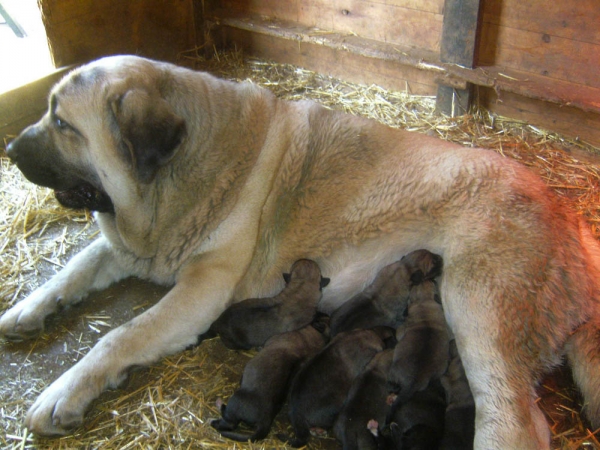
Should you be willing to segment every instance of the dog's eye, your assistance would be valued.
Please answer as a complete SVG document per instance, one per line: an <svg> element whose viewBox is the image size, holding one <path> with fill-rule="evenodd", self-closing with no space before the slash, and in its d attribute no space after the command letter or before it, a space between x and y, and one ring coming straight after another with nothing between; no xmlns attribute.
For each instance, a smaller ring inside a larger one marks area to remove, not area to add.
<svg viewBox="0 0 600 450"><path fill-rule="evenodd" d="M72 129L71 125L69 123L57 116L55 118L55 125L61 130L65 130Z"/></svg>

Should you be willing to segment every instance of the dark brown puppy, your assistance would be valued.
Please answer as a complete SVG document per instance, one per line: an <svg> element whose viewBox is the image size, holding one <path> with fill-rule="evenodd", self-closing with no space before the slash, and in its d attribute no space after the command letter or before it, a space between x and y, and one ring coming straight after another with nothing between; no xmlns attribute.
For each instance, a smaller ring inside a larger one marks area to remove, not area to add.
<svg viewBox="0 0 600 450"><path fill-rule="evenodd" d="M371 330L355 330L338 334L324 349L306 363L298 372L292 383L290 394L290 417L295 435L295 439L290 439L286 436L280 436L281 440L285 440L295 447L300 447L306 444L310 436L310 428L329 428L333 426L334 422L342 407L354 380L375 355L386 347L386 341L393 338L393 329L385 327L378 327Z"/></svg>
<svg viewBox="0 0 600 450"><path fill-rule="evenodd" d="M376 440L367 427L370 420L374 420L380 423L384 422L388 414L389 406L386 401L388 396L387 383L387 375L393 359L393 349L387 349L375 355L363 371L354 381L342 410L336 420L333 430L336 437L342 444L344 450L377 450Z"/></svg>
<svg viewBox="0 0 600 450"><path fill-rule="evenodd" d="M462 363L457 348L456 343L453 339L450 344L450 355L451 359L446 373L442 376L441 381L446 393L447 406L445 416L445 426L444 433L440 449L447 450L468 450L473 448L473 444L475 431L475 404Z"/></svg>
<svg viewBox="0 0 600 450"><path fill-rule="evenodd" d="M429 450L438 448L444 429L444 416L446 408L445 395L444 391L439 380L435 380L423 390L415 393L407 402L400 405L396 408L389 424L380 429L374 430L374 425L370 422L369 429L377 436L378 450Z"/></svg>
<svg viewBox="0 0 600 450"><path fill-rule="evenodd" d="M449 342L450 338L446 322L435 283L429 280L415 286L411 290L408 305L408 314L405 322L396 331L397 344L394 353L394 359L388 377L390 391L399 394L392 408L406 402L413 394L426 388L432 380L439 379L446 371L449 360Z"/></svg>
<svg viewBox="0 0 600 450"><path fill-rule="evenodd" d="M318 265L312 260L302 259L295 262L291 267L289 275L285 274L286 286L279 294L273 297L248 299L230 306L212 325L209 333L218 334L226 347L236 349L248 349L261 346L271 337L277 334L297 330L311 323L315 316L317 303L321 298L321 291L329 282L329 278L323 278Z"/></svg>
<svg viewBox="0 0 600 450"><path fill-rule="evenodd" d="M222 406L222 419L212 420L211 425L227 438L239 441L255 441L266 437L271 427L273 420L281 408L285 400L291 380L301 363L321 350L326 343L326 339L323 333L327 327L326 319L322 318L315 323L298 330L276 335L269 339L262 350L247 364L244 370L240 387L229 400L228 404ZM246 433L233 431L241 421L255 427L254 433Z"/></svg>
<svg viewBox="0 0 600 450"><path fill-rule="evenodd" d="M380 270L374 281L361 293L355 296L332 313L330 325L332 336L340 332L360 328L366 329L378 326L387 326L395 328L402 322L411 286L436 277L442 273L442 258L426 250L417 250L406 255L399 261L389 265Z"/></svg>

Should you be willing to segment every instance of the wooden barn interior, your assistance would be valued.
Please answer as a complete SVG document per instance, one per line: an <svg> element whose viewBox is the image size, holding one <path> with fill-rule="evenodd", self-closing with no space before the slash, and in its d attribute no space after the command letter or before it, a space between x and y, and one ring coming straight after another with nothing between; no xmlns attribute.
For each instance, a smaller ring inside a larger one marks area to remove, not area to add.
<svg viewBox="0 0 600 450"><path fill-rule="evenodd" d="M55 71L40 79L0 95L0 141L6 143L28 125L38 120L46 108L49 88L71 68L102 56L127 53L189 65L189 55L209 61L221 52L233 51L262 60L290 64L346 81L414 95L434 97L437 113L455 118L471 112L474 108L559 135L573 143L567 150L574 158L600 167L600 8L597 0L394 0L107 0L38 0ZM4 448L111 448L135 448L144 438L115 441L98 431L95 441L84 441L83 434L99 424L99 418L69 441L36 440L16 424L25 407L12 400L18 406L10 429L1 441ZM184 360L171 358L159 369L151 369L142 380L134 378L122 397L137 396L130 404L151 404L151 412L146 412L151 432L163 391L171 386L169 379L161 378L160 387L145 388L149 378L155 379L165 367L177 367L178 373L209 383L197 373L202 370L194 361L215 358L195 349ZM579 418L579 402L567 379L567 388L573 397L561 403L565 409L559 413L577 419L553 432L553 448L600 448L594 433ZM187 446L200 442L208 448L232 448L200 427L206 421L189 419L199 431L175 438L152 441L147 448L195 448ZM28 344L0 344L11 365L8 377L24 377L19 366L31 356ZM128 413L117 412L120 400L113 396L111 406L101 407L102 420L124 420ZM136 281L131 289L157 300L164 290ZM232 354L214 362L214 366L238 367L249 356ZM187 409L212 401L212 396L194 397L186 384L185 395L191 396ZM271 443L242 445L237 448L280 448ZM133 300L118 307L111 302L108 308L144 308ZM562 379L546 383L550 391L564 387ZM310 448L337 448L331 440ZM77 329L79 312L67 321ZM232 389L238 380L233 368L230 375ZM205 417L216 414L213 407L202 410ZM3 61L1 71L10 71L10 61ZM9 397L0 387L0 404ZM167 401L164 415L172 414ZM120 424L112 432L124 432ZM208 348L213 350L219 344L210 343ZM119 286L110 293L120 295Z"/></svg>
<svg viewBox="0 0 600 450"><path fill-rule="evenodd" d="M520 1L516 0L292 0L283 2L274 0L135 0L124 2L113 0L40 0L39 3L55 67L63 68L109 54L133 53L153 58L175 61L180 53L195 48L209 55L216 49L235 47L255 56L279 62L289 63L354 82L379 85L385 89L405 90L412 94L437 95L440 110L449 114L461 114L474 102L488 110L600 146L600 78L598 74L600 55L600 10L595 0ZM43 111L47 86L54 78L45 83L27 87L24 94L28 101L18 101L21 91L0 97L0 136L17 131ZM33 99L40 99L39 110Z"/></svg>

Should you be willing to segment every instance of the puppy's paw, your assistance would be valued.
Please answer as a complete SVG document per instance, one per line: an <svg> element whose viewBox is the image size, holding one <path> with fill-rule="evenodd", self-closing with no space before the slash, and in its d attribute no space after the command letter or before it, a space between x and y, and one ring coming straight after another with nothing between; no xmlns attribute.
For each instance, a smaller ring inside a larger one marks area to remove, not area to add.
<svg viewBox="0 0 600 450"><path fill-rule="evenodd" d="M48 436L65 435L83 423L84 414L88 406L97 395L95 393L93 377L90 379L86 377L78 378L76 373L71 369L52 384L39 396L27 413L25 424L29 430L39 435ZM87 379L87 383L82 383L81 378Z"/></svg>

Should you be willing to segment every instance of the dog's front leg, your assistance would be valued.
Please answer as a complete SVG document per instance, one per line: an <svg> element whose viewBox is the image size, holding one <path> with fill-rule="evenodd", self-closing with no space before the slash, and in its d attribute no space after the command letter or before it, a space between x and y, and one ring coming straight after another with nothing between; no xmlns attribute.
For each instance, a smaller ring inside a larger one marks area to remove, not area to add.
<svg viewBox="0 0 600 450"><path fill-rule="evenodd" d="M0 335L10 340L20 340L34 337L43 331L45 318L62 308L71 305L80 301L92 291L102 289L119 280L131 275L128 271L122 268L115 259L113 251L106 239L102 237L95 241L71 259L63 269L48 281L10 309L0 319Z"/></svg>
<svg viewBox="0 0 600 450"><path fill-rule="evenodd" d="M210 325L228 305L239 276L225 264L206 261L189 266L184 270L173 289L154 306L131 321L107 333L86 356L51 385L40 395L27 414L26 425L33 432L44 435L61 435L82 423L85 411L92 400L109 387L115 387L125 379L129 368L147 365L166 355L180 351L197 342L197 337L208 329Z"/></svg>

